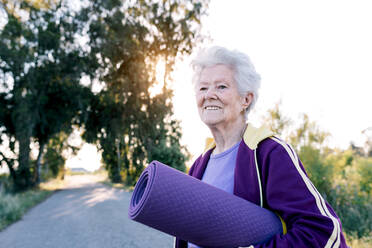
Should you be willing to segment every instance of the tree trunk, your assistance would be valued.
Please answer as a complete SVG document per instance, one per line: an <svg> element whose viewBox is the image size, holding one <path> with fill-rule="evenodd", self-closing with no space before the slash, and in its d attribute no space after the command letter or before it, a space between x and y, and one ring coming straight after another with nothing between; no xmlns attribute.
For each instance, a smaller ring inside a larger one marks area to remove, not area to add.
<svg viewBox="0 0 372 248"><path fill-rule="evenodd" d="M15 126L15 137L18 142L19 149L18 150L18 167L16 171L15 190L19 191L24 190L28 188L33 185L32 177L30 169L30 146L32 134L34 123L32 111L29 106L29 102L20 95L19 96L20 92L16 92L16 99L15 99L17 103L12 115L13 122Z"/></svg>
<svg viewBox="0 0 372 248"><path fill-rule="evenodd" d="M121 163L120 148L120 139L118 139L116 143L116 147L117 159L117 174L118 180L121 179L120 173L121 167Z"/></svg>
<svg viewBox="0 0 372 248"><path fill-rule="evenodd" d="M10 172L11 177L13 180L13 182L15 182L17 177L16 172L13 167L13 163L7 162L7 165Z"/></svg>
<svg viewBox="0 0 372 248"><path fill-rule="evenodd" d="M2 158L2 160L0 162L5 162L9 170L11 178L12 178L13 182L15 182L17 177L16 172L14 168L14 159L5 157L5 156L0 150L0 155Z"/></svg>
<svg viewBox="0 0 372 248"><path fill-rule="evenodd" d="M41 162L44 150L44 149L46 142L40 142L39 154L38 155L36 163L36 169L35 173L36 177L36 184L39 184L41 180L40 181L41 177Z"/></svg>
<svg viewBox="0 0 372 248"><path fill-rule="evenodd" d="M29 163L30 157L30 146L31 132L27 130L26 130L21 133L23 134L18 136L19 146L18 165L16 183L15 181L16 186L16 190L22 190L26 189L32 185L33 183L31 179L31 175Z"/></svg>

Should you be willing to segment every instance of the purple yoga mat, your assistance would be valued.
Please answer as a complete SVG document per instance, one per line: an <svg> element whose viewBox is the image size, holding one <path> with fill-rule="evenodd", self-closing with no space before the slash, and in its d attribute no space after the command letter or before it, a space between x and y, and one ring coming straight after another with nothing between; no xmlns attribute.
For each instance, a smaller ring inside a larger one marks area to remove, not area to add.
<svg viewBox="0 0 372 248"><path fill-rule="evenodd" d="M230 247L247 246L264 242L276 234L282 233L282 226L279 218L273 213L250 202L196 179L157 161L152 161L141 175L133 192L128 212L129 218L171 235L204 247Z"/></svg>

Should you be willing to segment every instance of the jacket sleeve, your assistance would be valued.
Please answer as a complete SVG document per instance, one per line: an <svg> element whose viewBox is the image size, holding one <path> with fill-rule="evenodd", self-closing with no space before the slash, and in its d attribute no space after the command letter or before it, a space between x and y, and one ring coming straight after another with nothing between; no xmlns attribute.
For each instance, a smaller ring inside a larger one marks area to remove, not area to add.
<svg viewBox="0 0 372 248"><path fill-rule="evenodd" d="M341 225L339 220L332 208L328 205L308 178L302 165L297 156L291 147L279 140L275 140L278 144L269 152L260 157L259 162L262 172L263 188L266 207L280 216L285 222L287 233L274 236L270 241L264 244L255 245L256 248L271 247L347 247L341 231Z"/></svg>

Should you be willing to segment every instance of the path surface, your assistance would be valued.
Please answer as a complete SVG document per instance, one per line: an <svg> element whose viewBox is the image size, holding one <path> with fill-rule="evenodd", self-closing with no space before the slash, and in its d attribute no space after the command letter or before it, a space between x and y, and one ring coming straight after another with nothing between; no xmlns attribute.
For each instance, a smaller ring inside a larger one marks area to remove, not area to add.
<svg viewBox="0 0 372 248"><path fill-rule="evenodd" d="M111 188L96 182L98 178L94 176L85 175L66 177L67 185L66 189L55 193L45 201L32 209L19 221L10 226L0 233L0 247L13 248L45 248L50 247L57 248L62 247L75 248L98 247L96 248L126 247L131 248L144 247L166 248L173 246L173 238L156 230L135 222L128 219L127 214L131 194L123 190Z"/></svg>

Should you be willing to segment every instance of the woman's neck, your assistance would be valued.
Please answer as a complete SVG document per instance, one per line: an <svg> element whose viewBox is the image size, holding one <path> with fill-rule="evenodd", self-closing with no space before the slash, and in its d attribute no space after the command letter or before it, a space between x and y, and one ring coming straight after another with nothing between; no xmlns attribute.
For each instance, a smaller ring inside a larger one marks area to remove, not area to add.
<svg viewBox="0 0 372 248"><path fill-rule="evenodd" d="M218 125L211 127L210 128L216 144L216 146L213 152L214 154L218 154L227 150L242 139L245 130L247 125L246 123L238 122L239 123L234 123L227 126Z"/></svg>

